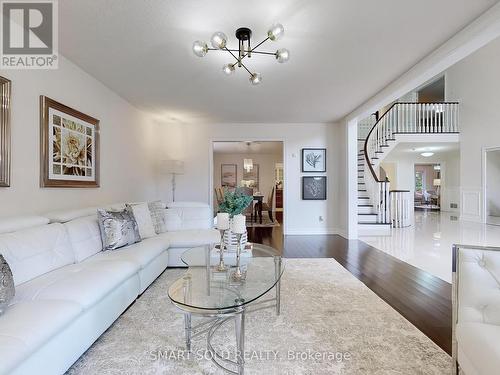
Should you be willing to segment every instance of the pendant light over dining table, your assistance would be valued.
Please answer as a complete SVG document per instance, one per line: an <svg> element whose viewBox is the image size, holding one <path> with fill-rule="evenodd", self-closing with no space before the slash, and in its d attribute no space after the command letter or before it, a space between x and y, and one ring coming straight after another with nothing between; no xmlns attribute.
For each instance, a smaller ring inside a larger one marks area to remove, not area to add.
<svg viewBox="0 0 500 375"><path fill-rule="evenodd" d="M252 32L250 28L243 27L236 30L235 35L239 42L238 49L231 49L227 47L228 37L222 32L215 32L211 38L211 44L213 48L209 48L206 42L197 40L193 44L193 53L199 57L203 57L211 50L227 51L234 58L235 62L226 64L222 67L222 71L227 75L231 75L235 72L236 67L243 68L248 72L250 76L249 80L252 85L259 85L262 81L262 77L260 73L251 71L243 62L244 59L250 59L253 54L274 56L278 63L284 63L289 60L290 54L288 50L284 48L279 49L274 52L269 52L256 50L267 41L278 41L284 34L284 29L283 25L276 23L269 28L266 38L252 48L251 41Z"/></svg>

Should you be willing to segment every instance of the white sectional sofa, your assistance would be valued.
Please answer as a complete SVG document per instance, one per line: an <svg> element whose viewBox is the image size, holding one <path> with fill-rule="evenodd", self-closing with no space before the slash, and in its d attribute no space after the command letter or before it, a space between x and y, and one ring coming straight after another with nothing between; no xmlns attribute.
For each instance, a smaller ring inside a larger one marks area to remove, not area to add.
<svg viewBox="0 0 500 375"><path fill-rule="evenodd" d="M490 248L471 246L455 245L453 251L453 316L454 321L453 330L454 335L453 348L453 355L456 367L457 363L463 375L492 375L500 373L500 248Z"/></svg>
<svg viewBox="0 0 500 375"><path fill-rule="evenodd" d="M55 213L0 221L0 250L12 269L16 288L16 295L10 306L0 318L0 374L63 374L151 283L169 266L183 266L179 256L188 248L218 242L220 238L218 231L212 229L212 218L208 205L197 203L177 203L170 205L166 212L170 230L154 237L121 249L103 252L95 208Z"/></svg>

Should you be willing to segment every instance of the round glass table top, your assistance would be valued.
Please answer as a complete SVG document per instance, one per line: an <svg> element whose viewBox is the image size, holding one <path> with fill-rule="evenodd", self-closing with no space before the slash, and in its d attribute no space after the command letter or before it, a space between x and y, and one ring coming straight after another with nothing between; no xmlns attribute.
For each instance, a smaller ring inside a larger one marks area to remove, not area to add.
<svg viewBox="0 0 500 375"><path fill-rule="evenodd" d="M186 251L181 257L182 261L189 267L186 273L169 287L168 294L173 303L180 308L192 311L201 310L212 310L217 311L230 310L252 302L263 296L272 289L280 279L285 268L281 258L275 249L261 244L247 244L240 258L240 268L244 275L244 279L236 280L232 277L236 269L236 252L224 252L224 262L226 266L226 271L218 271L217 267L220 257L219 249L206 246L192 248Z"/></svg>

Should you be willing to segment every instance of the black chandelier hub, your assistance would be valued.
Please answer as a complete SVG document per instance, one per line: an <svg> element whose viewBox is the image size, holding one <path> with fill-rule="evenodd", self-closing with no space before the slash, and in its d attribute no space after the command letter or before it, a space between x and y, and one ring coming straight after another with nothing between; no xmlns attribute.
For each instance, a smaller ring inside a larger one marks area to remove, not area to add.
<svg viewBox="0 0 500 375"><path fill-rule="evenodd" d="M251 29L244 27L240 28L238 28L235 33L236 38L241 41L243 41L250 40L252 33Z"/></svg>

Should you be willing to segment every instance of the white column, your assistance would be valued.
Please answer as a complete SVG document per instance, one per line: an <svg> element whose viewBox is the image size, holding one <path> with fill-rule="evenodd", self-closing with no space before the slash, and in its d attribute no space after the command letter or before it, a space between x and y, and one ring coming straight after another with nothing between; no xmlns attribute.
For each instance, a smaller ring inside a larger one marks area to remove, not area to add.
<svg viewBox="0 0 500 375"><path fill-rule="evenodd" d="M346 181L347 205L347 235L348 239L358 239L358 222L357 218L358 212L358 195L357 162L357 118L346 123L345 126L347 127L346 131L347 159L346 163L347 177Z"/></svg>

